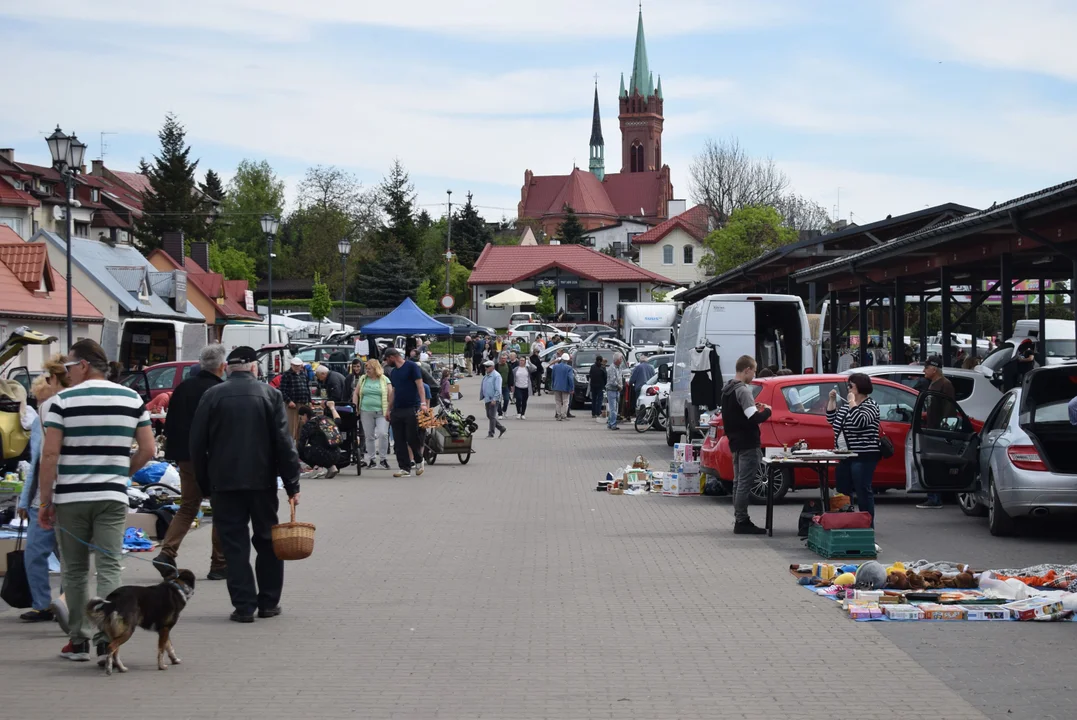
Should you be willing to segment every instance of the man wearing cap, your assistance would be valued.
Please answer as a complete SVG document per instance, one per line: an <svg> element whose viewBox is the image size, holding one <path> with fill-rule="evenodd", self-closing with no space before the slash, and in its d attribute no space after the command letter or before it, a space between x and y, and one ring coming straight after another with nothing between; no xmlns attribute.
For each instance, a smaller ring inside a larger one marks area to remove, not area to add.
<svg viewBox="0 0 1077 720"><path fill-rule="evenodd" d="M162 544L160 553L155 559L155 566L166 579L175 574L176 560L180 546L199 512L204 497L198 485L191 459L189 442L191 425L200 400L207 391L223 382L226 366L224 345L216 343L203 347L199 359L200 371L181 382L172 395L165 423L165 435L168 440L164 459L178 464L181 494L180 507L170 524ZM226 578L226 563L220 547L215 523L212 527L212 547L208 580L222 580Z"/></svg>
<svg viewBox="0 0 1077 720"><path fill-rule="evenodd" d="M290 370L282 374L279 389L286 405L286 413L289 433L295 442L298 438L298 432L300 425L298 419L298 407L310 404L311 398L311 392L309 380L303 361L298 357L292 357L290 365Z"/></svg>
<svg viewBox="0 0 1077 720"><path fill-rule="evenodd" d="M413 466L417 475L422 475L425 469L425 465L422 459L422 444L420 438L417 414L420 409L428 407L421 370L416 363L406 360L398 348L389 348L384 355L384 359L393 368L390 377L389 398L388 402L389 408L387 415L393 435L395 454L400 468L393 477L411 477Z"/></svg>
<svg viewBox="0 0 1077 720"><path fill-rule="evenodd" d="M480 396L485 407L489 425L488 438L493 438L496 430L501 437L507 429L498 421L499 409L502 398L502 376L495 368L495 363L491 360L483 361L484 373L481 384Z"/></svg>
<svg viewBox="0 0 1077 720"><path fill-rule="evenodd" d="M944 376L942 358L937 355L932 355L927 360L924 367L924 377L929 383L926 391L940 394L950 399L951 403L938 402L936 398L928 398L926 410L927 428L939 428L943 418L952 413L952 406L956 401L956 394L952 382ZM937 493L929 493L924 503L917 505L918 509L938 509L942 507L941 495Z"/></svg>
<svg viewBox="0 0 1077 720"><path fill-rule="evenodd" d="M274 555L270 530L278 521L277 477L282 479L290 504L298 505L300 495L298 454L289 431L284 399L279 391L257 380L258 359L253 348L240 346L228 355L228 381L206 390L198 407L191 427L190 452L197 481L203 494L210 496L214 514L213 522L228 566L227 585L234 610L229 619L243 623L254 622L255 611L261 619L280 615L280 600L283 583L283 562ZM249 562L252 542L257 555L254 572Z"/></svg>
<svg viewBox="0 0 1077 720"><path fill-rule="evenodd" d="M560 357L558 362L550 368L552 389L554 393L555 405L555 418L559 421L567 419L570 403L574 390L575 377L568 353L563 353Z"/></svg>

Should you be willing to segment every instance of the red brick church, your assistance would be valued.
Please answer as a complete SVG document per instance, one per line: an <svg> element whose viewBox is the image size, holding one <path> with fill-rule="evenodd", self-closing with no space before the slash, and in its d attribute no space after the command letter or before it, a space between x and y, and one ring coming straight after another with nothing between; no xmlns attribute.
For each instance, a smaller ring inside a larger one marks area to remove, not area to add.
<svg viewBox="0 0 1077 720"><path fill-rule="evenodd" d="M669 166L662 164L663 96L660 76L657 83L648 66L642 15L640 10L632 70L627 89L622 73L619 95L619 122L621 133L621 167L618 173L605 173L604 148L596 82L588 172L575 167L568 175L538 176L526 169L518 211L519 223L542 229L549 236L554 236L565 215L565 207L571 207L585 228L590 230L617 224L624 218L656 224L667 218L667 203L674 198Z"/></svg>

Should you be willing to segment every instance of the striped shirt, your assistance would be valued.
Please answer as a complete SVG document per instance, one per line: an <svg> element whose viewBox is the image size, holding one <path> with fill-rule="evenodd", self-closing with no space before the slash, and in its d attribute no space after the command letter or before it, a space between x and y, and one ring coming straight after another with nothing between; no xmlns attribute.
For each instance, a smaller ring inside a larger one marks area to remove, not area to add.
<svg viewBox="0 0 1077 720"><path fill-rule="evenodd" d="M879 452L880 448L879 438L880 434L880 410L874 400L869 397L852 409L846 404L835 410L826 412L827 419L835 430L835 447L841 450L842 438L848 450L856 453Z"/></svg>
<svg viewBox="0 0 1077 720"><path fill-rule="evenodd" d="M57 504L105 500L128 503L126 490L130 473L130 455L136 428L150 426L149 415L140 396L134 391L105 380L89 380L77 386L60 392L48 410L44 427L62 430L63 436L53 500Z"/></svg>

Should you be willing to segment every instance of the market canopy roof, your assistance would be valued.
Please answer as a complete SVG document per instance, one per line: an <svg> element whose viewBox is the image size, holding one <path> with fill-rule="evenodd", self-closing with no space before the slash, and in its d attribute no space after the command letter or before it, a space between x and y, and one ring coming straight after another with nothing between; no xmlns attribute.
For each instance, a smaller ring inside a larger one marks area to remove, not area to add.
<svg viewBox="0 0 1077 720"><path fill-rule="evenodd" d="M484 301L486 305L513 305L532 304L538 302L539 298L535 296L515 288L510 288L489 298Z"/></svg>
<svg viewBox="0 0 1077 720"><path fill-rule="evenodd" d="M435 320L421 309L410 298L406 298L399 306L383 317L361 327L360 331L362 335L380 336L395 335L449 335L452 331L451 326Z"/></svg>

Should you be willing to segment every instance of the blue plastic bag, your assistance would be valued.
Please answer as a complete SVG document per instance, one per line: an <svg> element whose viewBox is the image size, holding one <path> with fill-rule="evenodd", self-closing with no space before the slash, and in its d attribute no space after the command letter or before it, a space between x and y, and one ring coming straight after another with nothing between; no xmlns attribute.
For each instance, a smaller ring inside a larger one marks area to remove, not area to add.
<svg viewBox="0 0 1077 720"><path fill-rule="evenodd" d="M165 462L155 461L151 461L132 476L132 483L139 485L145 485L160 482L168 468L169 464Z"/></svg>

